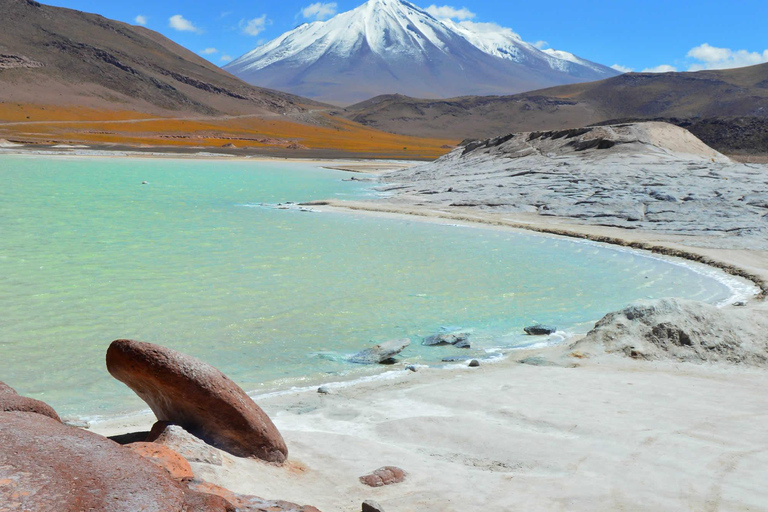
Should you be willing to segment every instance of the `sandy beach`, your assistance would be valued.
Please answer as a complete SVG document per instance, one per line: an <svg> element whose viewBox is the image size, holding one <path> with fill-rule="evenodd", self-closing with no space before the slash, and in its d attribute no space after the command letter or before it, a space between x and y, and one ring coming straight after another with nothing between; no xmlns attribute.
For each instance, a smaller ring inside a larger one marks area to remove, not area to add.
<svg viewBox="0 0 768 512"><path fill-rule="evenodd" d="M289 449L288 463L278 466L223 454L224 465L192 463L196 476L238 492L314 505L324 511L358 511L363 500L374 499L387 511L552 510L696 510L768 510L768 492L764 487L768 462L768 436L765 430L768 376L764 367L733 364L633 360L620 355L571 348L570 343L533 350L511 351L506 357L471 368L461 361L449 369L420 368L414 373L399 363L378 379L360 383L329 383L327 395L318 393L316 387L254 398L283 434ZM724 311L737 310L755 319L768 319L768 304L764 299L768 277L768 251L731 246L719 239L717 248L700 243L700 237L590 224L560 217L521 212L486 212L477 209L403 204L393 200L366 203L318 202L312 208L414 218L426 221L474 223L499 229L524 229L602 241L692 259L754 281L762 292L743 307L727 306ZM93 424L90 430L106 435L149 430L155 418L148 415ZM378 488L365 487L357 478L383 466L397 466L408 473L404 482Z"/></svg>

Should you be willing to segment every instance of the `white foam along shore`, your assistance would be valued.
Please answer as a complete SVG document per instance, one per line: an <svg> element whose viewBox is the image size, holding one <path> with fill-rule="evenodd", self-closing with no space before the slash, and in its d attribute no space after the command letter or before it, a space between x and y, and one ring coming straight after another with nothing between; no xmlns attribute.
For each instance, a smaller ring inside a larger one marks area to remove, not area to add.
<svg viewBox="0 0 768 512"><path fill-rule="evenodd" d="M763 368L636 361L608 354L580 359L561 346L524 351L497 364L451 371L423 368L417 372L401 371L395 377L332 387L332 394L319 394L307 389L258 397L258 402L274 421L289 445L289 463L282 467L226 456L224 466L193 463L196 475L238 492L311 504L324 511L358 511L364 499L376 499L386 510L407 511L525 510L667 510L768 509L768 494L764 487L768 457L768 439L764 429L768 408L768 375ZM594 235L682 248L760 276L768 275L768 259L763 252L685 246L685 238L606 227L567 225L568 229ZM362 486L357 477L385 465L396 465L409 473L404 483L378 488ZM146 415L95 424L91 429L106 435L148 429L155 418ZM431 208L382 208L386 214L410 214L425 218L442 218ZM515 361L533 354L556 366L521 365ZM564 229L563 224L522 217L531 227ZM469 220L498 224L499 217L472 214ZM752 300L748 307L756 314L766 314L765 302Z"/></svg>

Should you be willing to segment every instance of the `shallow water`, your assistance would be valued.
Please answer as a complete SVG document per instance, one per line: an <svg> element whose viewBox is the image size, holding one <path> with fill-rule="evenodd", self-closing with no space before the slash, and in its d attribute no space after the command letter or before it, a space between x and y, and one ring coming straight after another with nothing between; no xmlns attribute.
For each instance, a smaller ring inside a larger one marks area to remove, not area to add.
<svg viewBox="0 0 768 512"><path fill-rule="evenodd" d="M257 204L336 197L360 199L373 196L364 183L343 181L347 173L317 169L310 164L148 159L62 158L0 156L0 378L23 393L47 401L63 415L110 415L142 409L146 406L127 388L109 376L104 365L105 349L114 338L130 338L162 344L189 353L219 368L248 390L263 390L367 374L378 370L346 363L346 356L377 341L409 336L414 342L402 356L412 362L435 363L445 356L467 354L482 355L489 349L530 343L521 328L536 322L553 324L566 331L584 332L601 316L639 298L674 296L717 302L731 296L727 285L686 267L638 253L539 235L333 213L312 213L261 207ZM451 326L472 331L473 350L419 346L420 338Z"/></svg>

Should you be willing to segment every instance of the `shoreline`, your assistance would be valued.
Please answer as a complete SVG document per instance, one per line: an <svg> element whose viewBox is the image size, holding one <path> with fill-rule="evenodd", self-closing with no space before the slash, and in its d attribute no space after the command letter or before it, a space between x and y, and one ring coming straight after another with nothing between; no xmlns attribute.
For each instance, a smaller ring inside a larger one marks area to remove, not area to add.
<svg viewBox="0 0 768 512"><path fill-rule="evenodd" d="M224 464L191 463L195 476L238 492L314 505L324 511L359 511L362 500L375 499L388 511L543 510L716 510L720 508L768 510L768 496L763 483L768 460L768 444L763 427L766 418L768 374L764 368L707 363L682 363L674 360L638 361L615 355L577 355L565 344L523 349L474 369L457 363L449 372L442 368L392 371L393 377L333 386L330 394L319 394L311 387L253 396L272 419L289 446L289 460L281 467L222 453ZM694 261L752 276L761 284L761 296L746 305L756 313L767 314L768 259L764 252L687 246L685 237L570 223L562 219L463 210L456 212L372 202L319 201L313 208L373 215L407 215L410 220L467 223L477 227L523 230L613 244L632 250L658 246L663 251L690 253ZM156 418L147 413L92 424L89 429L105 436L148 430ZM407 471L404 483L371 489L358 482L358 477L384 465L395 465ZM544 360L544 365L519 364L526 357Z"/></svg>

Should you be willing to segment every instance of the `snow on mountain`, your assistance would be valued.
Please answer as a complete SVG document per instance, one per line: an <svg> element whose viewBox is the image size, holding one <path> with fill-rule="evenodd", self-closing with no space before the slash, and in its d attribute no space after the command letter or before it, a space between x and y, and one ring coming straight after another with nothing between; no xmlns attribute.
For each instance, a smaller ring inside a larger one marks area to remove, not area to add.
<svg viewBox="0 0 768 512"><path fill-rule="evenodd" d="M550 50L543 51L524 41L513 31L491 23L457 22L436 19L424 10L404 0L370 0L364 4L327 20L302 25L255 49L227 65L225 69L251 83L338 104L348 104L381 94L398 93L420 97L450 97L463 95L508 94L550 86L605 78L617 75L616 71L565 52Z"/></svg>

